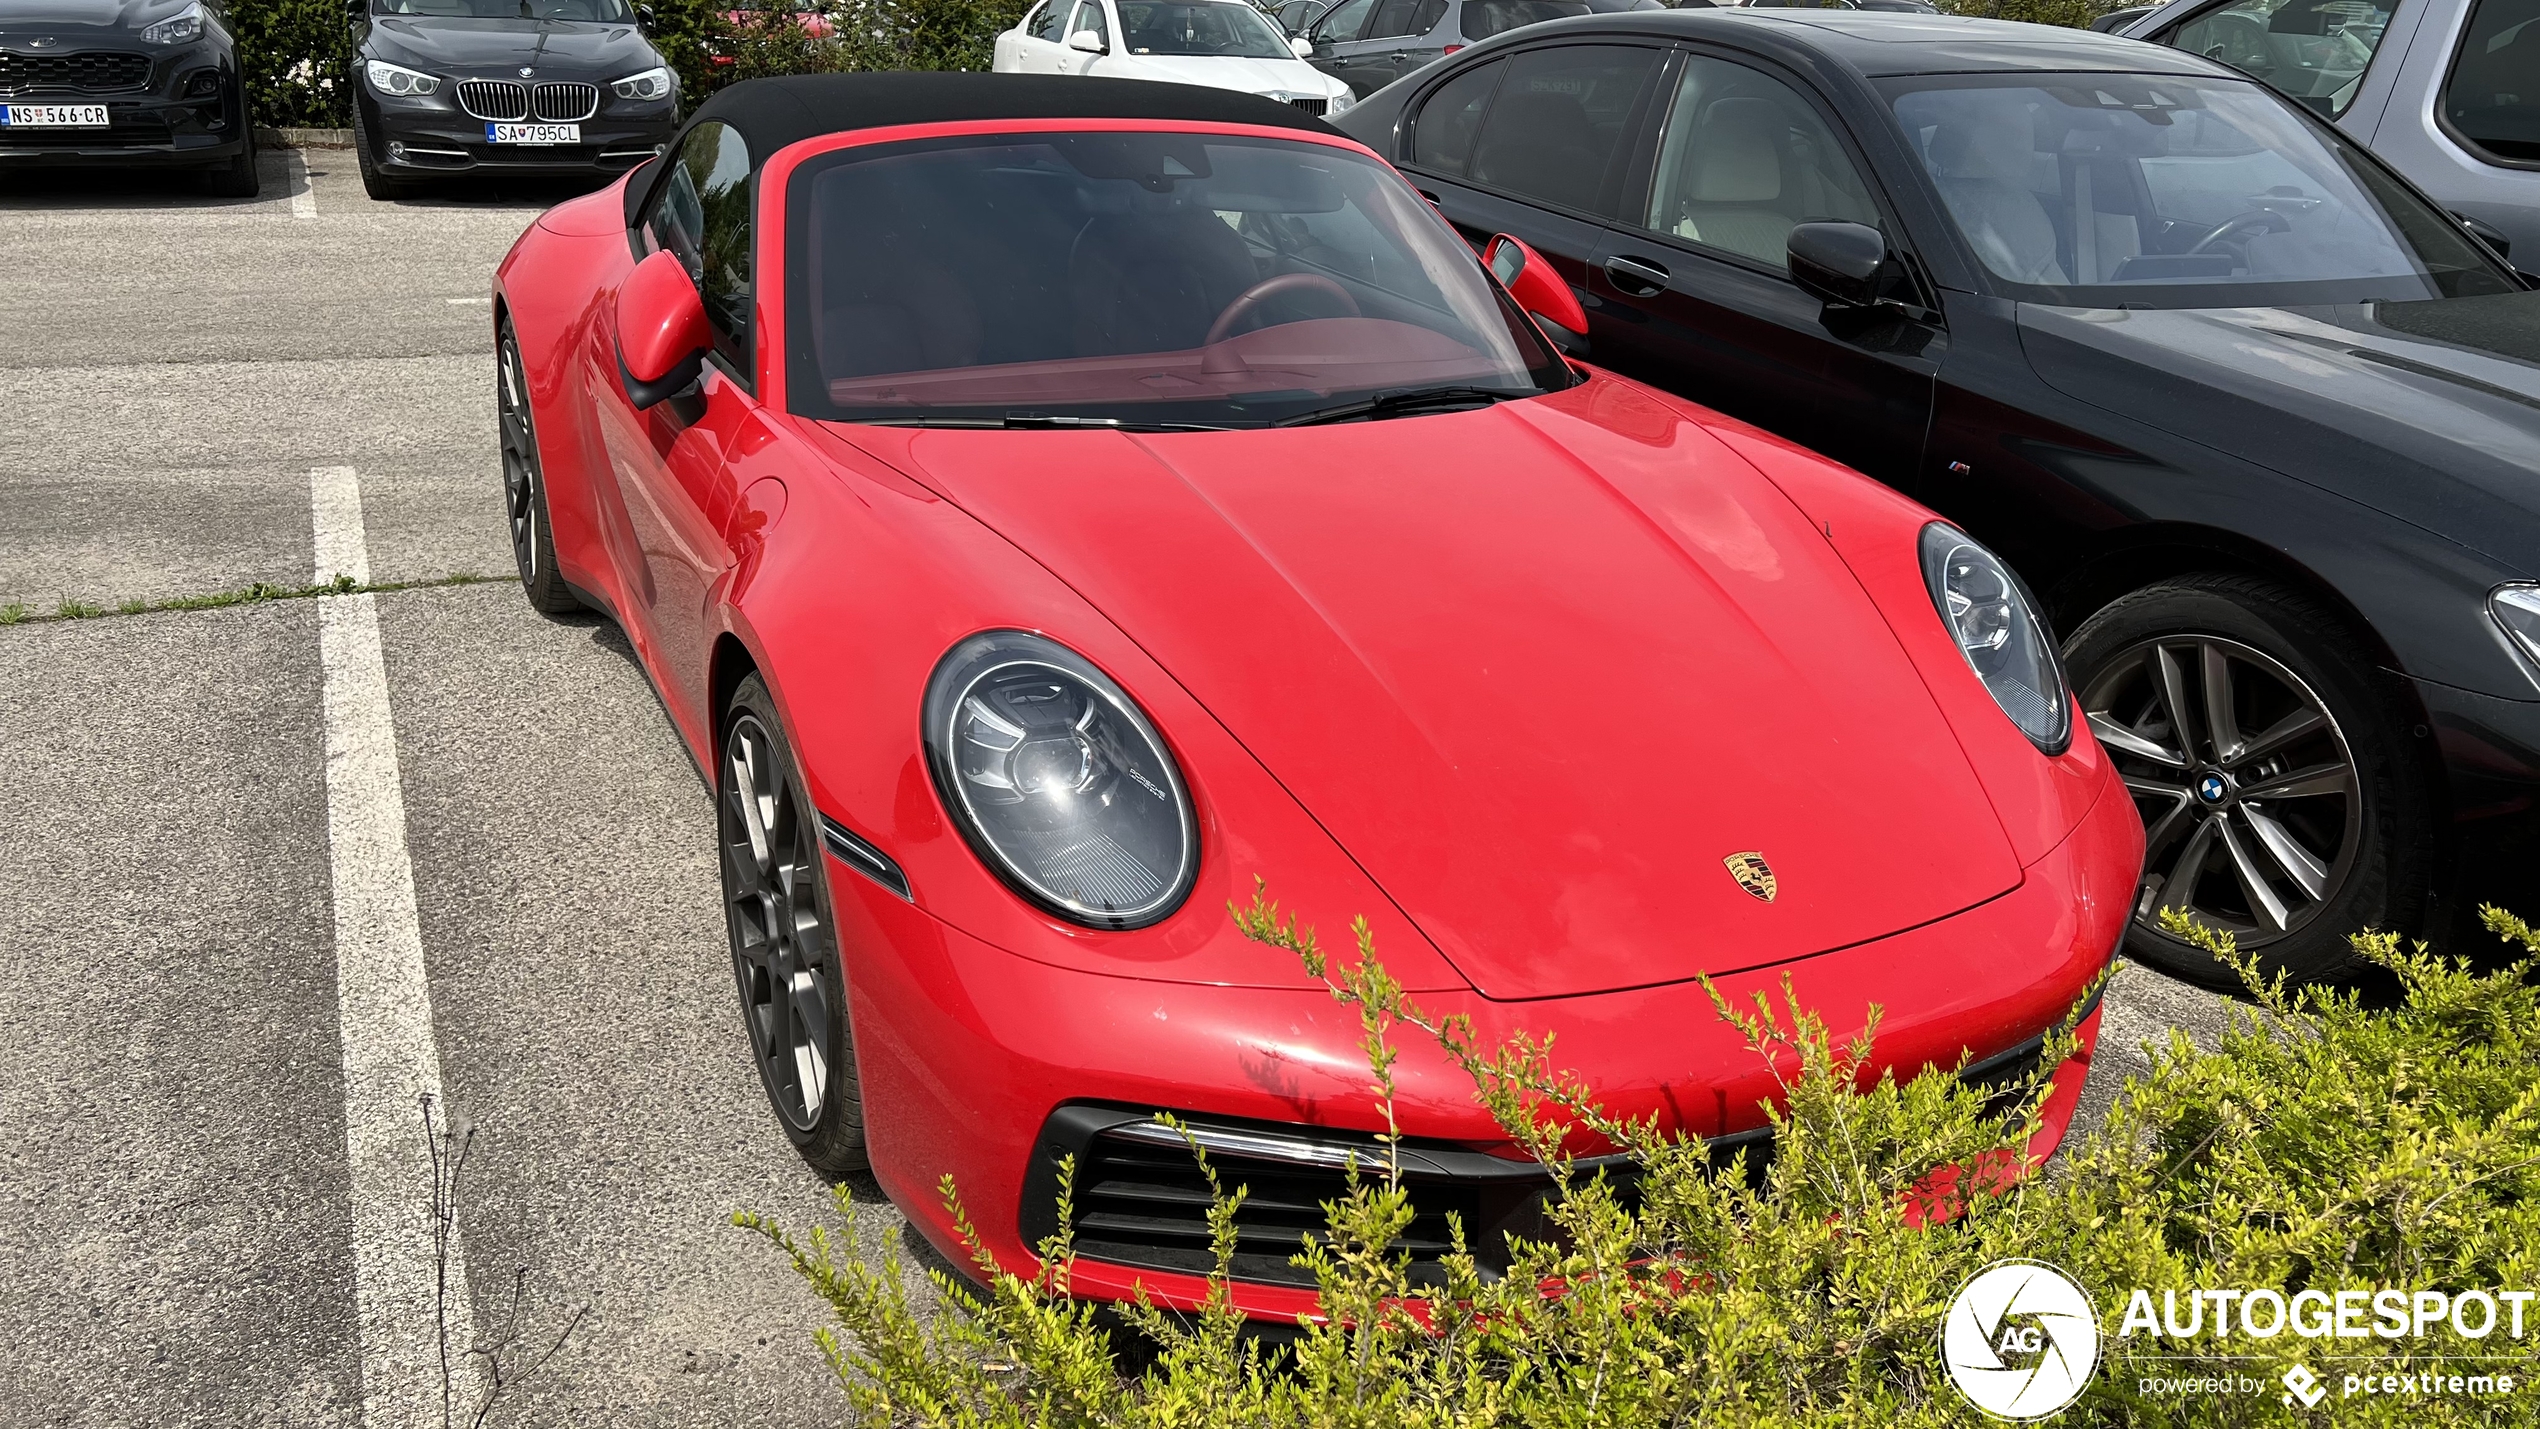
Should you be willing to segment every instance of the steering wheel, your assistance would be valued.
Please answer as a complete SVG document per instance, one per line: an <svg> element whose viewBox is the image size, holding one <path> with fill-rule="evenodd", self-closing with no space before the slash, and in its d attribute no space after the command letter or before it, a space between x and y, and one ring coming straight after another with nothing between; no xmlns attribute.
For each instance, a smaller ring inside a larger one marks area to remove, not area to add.
<svg viewBox="0 0 2540 1429"><path fill-rule="evenodd" d="M1213 346L1231 336L1239 324L1267 302L1290 295L1313 292L1335 299L1350 317L1361 316L1361 309L1352 295L1333 279L1312 273L1288 273L1274 276L1254 284L1228 304L1210 325L1202 346Z"/></svg>
<svg viewBox="0 0 2540 1429"><path fill-rule="evenodd" d="M2226 12L2212 17L2214 41L2201 51L2208 59L2214 59L2262 79L2270 77L2278 67L2268 43L2268 32L2258 21L2243 13Z"/></svg>
<svg viewBox="0 0 2540 1429"><path fill-rule="evenodd" d="M2258 208L2239 215L2214 228L2186 251L2190 254L2200 254L2231 239L2233 235L2241 231L2282 233L2291 231L2291 224L2280 212Z"/></svg>

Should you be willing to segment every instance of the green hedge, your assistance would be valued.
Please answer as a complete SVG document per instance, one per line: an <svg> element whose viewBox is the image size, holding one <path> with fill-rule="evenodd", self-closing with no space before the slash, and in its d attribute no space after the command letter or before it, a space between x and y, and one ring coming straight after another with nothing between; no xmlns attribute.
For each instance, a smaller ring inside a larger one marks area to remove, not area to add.
<svg viewBox="0 0 2540 1429"><path fill-rule="evenodd" d="M1244 1333L1222 1290L1193 1317L1131 1306L1127 1318L1158 1350L1130 1374L1096 1312L1067 1298L1069 1243L1051 1239L1039 1270L982 1263L988 1290L935 1273L935 1309L918 1309L896 1265L836 1255L868 1242L850 1233L797 1237L759 1216L735 1218L774 1243L836 1315L818 1339L858 1424L945 1426L1261 1426L1926 1426L1986 1423L1946 1378L1936 1340L1948 1303L1980 1268L2016 1257L2060 1266L2099 1299L2101 1365L2059 1425L2528 1424L2540 1419L2540 1314L2526 1339L2466 1339L2438 1323L2419 1341L2275 1338L2167 1343L2118 1335L2128 1287L2305 1290L2540 1287L2540 1000L2530 979L2540 933L2493 909L2486 920L2524 959L2490 974L2375 934L2355 941L2403 990L2397 1006L2369 1008L2354 994L2265 984L2223 937L2179 926L2242 972L2251 999L2210 1054L2175 1034L2098 1130L2016 1185L1939 1195L1940 1223L1917 1226L1953 1167L2001 1166L2025 1144L2044 1085L2007 1124L1949 1075L1861 1083L1875 1029L1838 1041L1816 1013L1783 1001L1719 1007L1786 1079L1775 1154L1759 1183L1713 1170L1702 1145L1607 1120L1538 1042L1476 1047L1468 1025L1428 1018L1382 973L1361 925L1359 961L1333 972L1309 932L1256 900L1238 919L1251 937L1299 955L1362 1018L1377 1105L1386 1106L1397 1037L1434 1045L1473 1076L1477 1099L1560 1177L1554 1240L1517 1246L1511 1273L1486 1282L1468 1257L1449 1257L1443 1288L1415 1288L1386 1245L1410 1220L1403 1193L1379 1164L1328 1210L1329 1239L1299 1251L1320 1286L1325 1315L1285 1345ZM2394 1375L2510 1373L2523 1383L2511 1397L2343 1396L2355 1353ZM1640 1167L1636 1197L1570 1173L1558 1149L1563 1125L1587 1127L1628 1148ZM2317 1410L2295 1406L2279 1378L2301 1362L2331 1385ZM2145 1382L2230 1372L2243 1386L2230 1395L2184 1394ZM1224 1267L1242 1187L1223 1182L1212 1222Z"/></svg>
<svg viewBox="0 0 2540 1429"><path fill-rule="evenodd" d="M254 123L278 127L342 128L350 124L352 38L343 0L232 0L229 11Z"/></svg>

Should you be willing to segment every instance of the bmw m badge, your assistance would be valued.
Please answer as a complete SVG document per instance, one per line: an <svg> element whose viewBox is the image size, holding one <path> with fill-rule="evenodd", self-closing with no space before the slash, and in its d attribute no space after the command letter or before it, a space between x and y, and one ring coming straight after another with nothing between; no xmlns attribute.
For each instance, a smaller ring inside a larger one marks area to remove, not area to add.
<svg viewBox="0 0 2540 1429"><path fill-rule="evenodd" d="M1759 851L1744 851L1723 858L1724 865L1742 888L1758 899L1768 903L1774 901L1778 890L1777 877Z"/></svg>

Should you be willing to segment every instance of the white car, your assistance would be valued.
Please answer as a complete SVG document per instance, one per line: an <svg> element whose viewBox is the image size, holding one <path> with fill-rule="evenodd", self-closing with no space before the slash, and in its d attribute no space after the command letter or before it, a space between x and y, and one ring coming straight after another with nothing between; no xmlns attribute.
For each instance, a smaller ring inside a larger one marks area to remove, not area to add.
<svg viewBox="0 0 2540 1429"><path fill-rule="evenodd" d="M1259 94L1319 115L1337 115L1353 103L1351 87L1304 62L1304 42L1289 39L1247 0L1040 0L1015 28L995 37L993 69L1005 73L1058 74L1171 81Z"/></svg>

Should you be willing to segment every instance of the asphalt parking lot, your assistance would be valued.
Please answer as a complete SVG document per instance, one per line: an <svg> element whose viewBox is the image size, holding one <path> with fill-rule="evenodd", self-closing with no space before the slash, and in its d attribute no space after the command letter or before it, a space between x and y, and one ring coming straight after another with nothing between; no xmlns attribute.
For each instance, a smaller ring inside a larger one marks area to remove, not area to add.
<svg viewBox="0 0 2540 1429"><path fill-rule="evenodd" d="M425 1181L397 1200L347 1154L378 1126L364 1102L372 1022L350 1000L344 800L360 758L330 621L376 629L384 833L409 868L417 979L395 1025L431 1060L447 1106L478 1129L458 1217L469 1301L491 1329L524 1267L533 1331L587 1302L591 1315L544 1373L507 1396L511 1422L648 1425L833 1423L841 1408L810 1339L819 1307L729 1216L744 1207L802 1224L826 1213L827 1194L776 1134L743 1050L717 908L711 801L612 627L536 617L510 583L492 424L488 273L552 192L388 205L365 199L347 153L269 152L262 199L209 201L148 180L0 180L1 391L16 420L0 428L0 602L32 615L306 581L344 567L326 493L356 492L350 534L374 582L437 582L389 594L0 625L0 950L0 1053L13 1069L0 1102L0 1344L0 1424L290 1424L421 1423L366 1343L357 1286L426 1252ZM2085 1112L2095 1116L2161 1028L2215 1026L2218 1001L2134 968L2117 981ZM381 1165L410 1166L422 1153L421 1122Z"/></svg>

